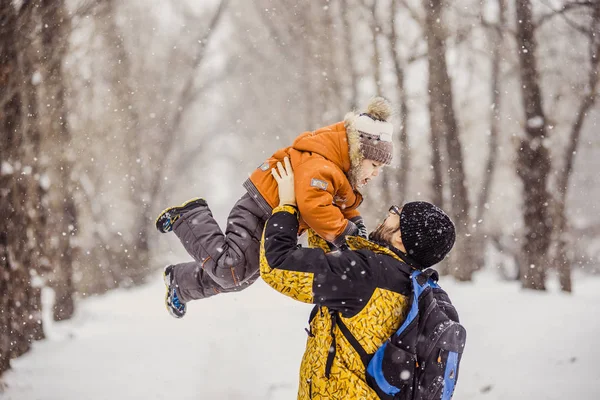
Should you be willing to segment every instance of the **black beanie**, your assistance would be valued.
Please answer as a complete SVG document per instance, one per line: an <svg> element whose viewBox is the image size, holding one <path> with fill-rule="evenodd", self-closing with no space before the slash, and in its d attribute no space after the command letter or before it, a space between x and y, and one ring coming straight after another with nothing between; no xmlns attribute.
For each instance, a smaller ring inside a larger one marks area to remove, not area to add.
<svg viewBox="0 0 600 400"><path fill-rule="evenodd" d="M400 214L400 229L402 241L408 255L417 262L422 269L427 268L443 260L453 246L455 239L455 228L453 223L448 216L439 208L432 204L425 202L418 201L404 204Z"/></svg>

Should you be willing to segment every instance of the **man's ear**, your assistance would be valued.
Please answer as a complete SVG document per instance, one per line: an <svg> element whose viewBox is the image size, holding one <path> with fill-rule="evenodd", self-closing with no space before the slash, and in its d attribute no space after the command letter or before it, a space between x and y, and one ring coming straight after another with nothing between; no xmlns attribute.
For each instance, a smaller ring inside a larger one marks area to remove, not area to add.
<svg viewBox="0 0 600 400"><path fill-rule="evenodd" d="M393 233L391 240L391 244L396 248L400 250L406 254L406 250L403 244L400 230L397 230L397 231Z"/></svg>

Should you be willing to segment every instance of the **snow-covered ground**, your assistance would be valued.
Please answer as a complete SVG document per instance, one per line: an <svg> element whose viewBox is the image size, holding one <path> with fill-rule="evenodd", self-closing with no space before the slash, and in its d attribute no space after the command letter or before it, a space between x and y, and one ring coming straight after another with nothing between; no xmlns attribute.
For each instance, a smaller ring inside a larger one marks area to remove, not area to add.
<svg viewBox="0 0 600 400"><path fill-rule="evenodd" d="M1 400L200 399L293 399L296 395L298 370L306 336L304 330L310 307L287 298L270 289L261 280L244 292L222 295L190 304L188 316L178 321L168 315L163 305L163 287L159 275L146 287L119 291L83 301L74 320L48 326L48 339L35 344L33 351L12 362L13 369L5 375L6 389L0 396ZM516 283L501 282L489 271L476 276L476 284L459 284L447 278L441 282L450 294L469 333L455 399L547 399L600 400L600 310L600 278L577 279L574 295L563 295L552 288L549 293L523 292Z"/></svg>

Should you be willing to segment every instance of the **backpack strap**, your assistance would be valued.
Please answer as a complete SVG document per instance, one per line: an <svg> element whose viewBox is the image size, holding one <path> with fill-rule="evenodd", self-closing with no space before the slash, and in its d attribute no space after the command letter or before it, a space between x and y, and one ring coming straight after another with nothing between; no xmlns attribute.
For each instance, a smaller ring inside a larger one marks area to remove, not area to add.
<svg viewBox="0 0 600 400"><path fill-rule="evenodd" d="M314 318L315 318L320 307L317 305L315 305L311 311L308 322L308 328L304 328L307 333L309 337L314 337L314 335L312 332L311 324Z"/></svg>
<svg viewBox="0 0 600 400"><path fill-rule="evenodd" d="M360 357L365 367L368 365L372 356L367 353L362 346L341 319L341 316L338 316L336 319L337 324L345 338L346 338Z"/></svg>
<svg viewBox="0 0 600 400"><path fill-rule="evenodd" d="M410 275L412 286L412 291L411 306L407 315L404 321L398 329L394 335L398 336L407 329L410 324L417 318L418 318L419 310L418 306L419 298L422 292L429 287L430 287L433 282L423 271L415 270Z"/></svg>
<svg viewBox="0 0 600 400"><path fill-rule="evenodd" d="M338 315L337 311L331 311L330 309L331 323L330 335L332 339L331 345L329 350L326 362L325 371L325 375L327 379L330 377L331 369L336 352L336 338L334 332L336 324L338 319Z"/></svg>
<svg viewBox="0 0 600 400"><path fill-rule="evenodd" d="M330 311L331 319L331 329L330 334L332 338L331 347L326 361L325 376L329 378L333 362L336 352L336 338L334 332L336 325L360 357L365 367L368 365L372 356L367 353L341 319L341 316L338 311Z"/></svg>

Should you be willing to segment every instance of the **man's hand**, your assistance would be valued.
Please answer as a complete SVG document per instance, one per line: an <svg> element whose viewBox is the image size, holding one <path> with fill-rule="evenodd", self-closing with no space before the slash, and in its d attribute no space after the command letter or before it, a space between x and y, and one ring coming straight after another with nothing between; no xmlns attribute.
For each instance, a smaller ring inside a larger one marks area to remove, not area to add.
<svg viewBox="0 0 600 400"><path fill-rule="evenodd" d="M284 162L285 166L278 162L277 164L277 168L272 168L271 172L277 182L280 202L279 203L280 206L285 205L291 205L296 206L296 200L294 186L294 174L288 157L284 157Z"/></svg>

